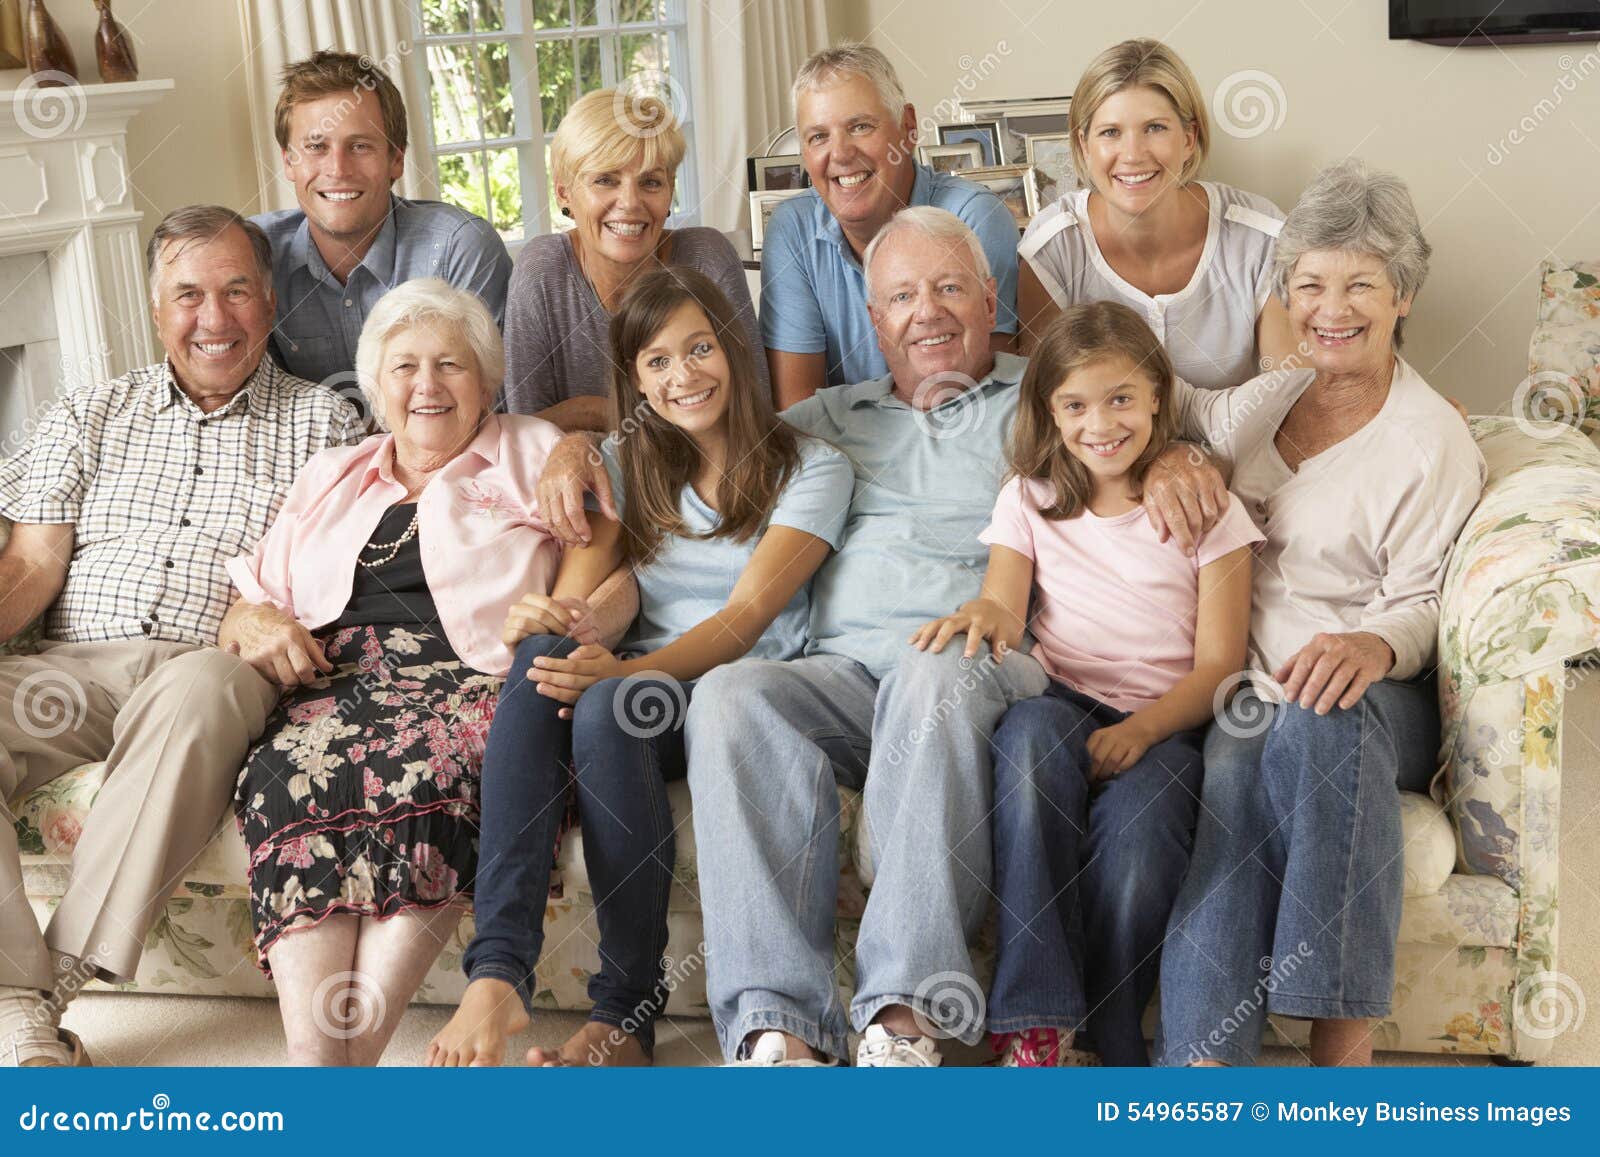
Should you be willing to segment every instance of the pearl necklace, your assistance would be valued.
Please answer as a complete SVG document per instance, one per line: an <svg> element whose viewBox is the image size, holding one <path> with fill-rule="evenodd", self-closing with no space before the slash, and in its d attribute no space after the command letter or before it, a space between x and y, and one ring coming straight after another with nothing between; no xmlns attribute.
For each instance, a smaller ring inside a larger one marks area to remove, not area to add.
<svg viewBox="0 0 1600 1157"><path fill-rule="evenodd" d="M363 548L363 552L368 551L387 552L383 557L372 560L357 559L361 566L367 569L372 570L391 562L397 555L400 548L416 536L418 525L418 518L415 511L406 530L400 538L391 543L380 543L370 542Z"/></svg>

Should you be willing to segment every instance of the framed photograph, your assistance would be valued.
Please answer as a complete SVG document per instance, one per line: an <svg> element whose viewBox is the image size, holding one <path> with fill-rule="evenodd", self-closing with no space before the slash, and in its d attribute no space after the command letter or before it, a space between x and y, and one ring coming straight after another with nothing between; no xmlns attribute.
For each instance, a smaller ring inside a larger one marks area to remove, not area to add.
<svg viewBox="0 0 1600 1157"><path fill-rule="evenodd" d="M987 168L1005 164L1005 156L1002 150L999 123L993 120L967 123L941 124L937 126L938 144L945 145L969 142L977 142L982 150L982 166Z"/></svg>
<svg viewBox="0 0 1600 1157"><path fill-rule="evenodd" d="M1019 230L1025 228L1039 208L1039 197L1034 170L1028 165L1006 165L967 170L960 173L963 178L983 185L999 196L1016 220Z"/></svg>
<svg viewBox="0 0 1600 1157"><path fill-rule="evenodd" d="M1025 156L1027 137L1069 132L1070 97L1035 98L961 102L962 114L977 120L997 120L1000 125L1001 142L1007 158L1013 163L1021 163Z"/></svg>
<svg viewBox="0 0 1600 1157"><path fill-rule="evenodd" d="M749 193L750 215L751 248L758 253L762 248L766 226L777 206L786 200L801 193L803 189L783 189L780 190L757 191Z"/></svg>
<svg viewBox="0 0 1600 1157"><path fill-rule="evenodd" d="M747 159L748 188L750 192L788 190L797 190L809 187L810 181L799 155L779 155L754 156Z"/></svg>
<svg viewBox="0 0 1600 1157"><path fill-rule="evenodd" d="M954 172L983 166L983 148L979 141L966 141L961 143L918 146L918 158L921 163L937 172Z"/></svg>
<svg viewBox="0 0 1600 1157"><path fill-rule="evenodd" d="M26 68L22 18L22 0L0 0L0 69Z"/></svg>
<svg viewBox="0 0 1600 1157"><path fill-rule="evenodd" d="M1026 157L1028 165L1034 169L1040 205L1049 204L1078 185L1071 145L1071 134L1067 132L1030 135L1026 139Z"/></svg>

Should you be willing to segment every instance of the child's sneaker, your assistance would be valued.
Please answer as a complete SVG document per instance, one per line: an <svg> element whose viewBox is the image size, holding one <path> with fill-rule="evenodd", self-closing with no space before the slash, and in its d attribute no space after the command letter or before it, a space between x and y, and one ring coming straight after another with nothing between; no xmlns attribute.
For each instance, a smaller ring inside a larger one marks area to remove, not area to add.
<svg viewBox="0 0 1600 1157"><path fill-rule="evenodd" d="M1051 1028L1038 1028L1009 1033L991 1033L989 1037L991 1048L996 1055L997 1067L1098 1067L1103 1063L1097 1053L1072 1048L1075 1033L1062 1034L1059 1030Z"/></svg>

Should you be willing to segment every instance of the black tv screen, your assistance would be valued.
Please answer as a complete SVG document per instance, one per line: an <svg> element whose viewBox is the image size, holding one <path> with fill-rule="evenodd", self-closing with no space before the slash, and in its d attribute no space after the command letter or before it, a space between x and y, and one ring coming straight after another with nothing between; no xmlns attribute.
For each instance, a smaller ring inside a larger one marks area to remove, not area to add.
<svg viewBox="0 0 1600 1157"><path fill-rule="evenodd" d="M1390 39L1414 39L1454 45L1465 43L1557 43L1600 40L1600 0L1390 0Z"/></svg>

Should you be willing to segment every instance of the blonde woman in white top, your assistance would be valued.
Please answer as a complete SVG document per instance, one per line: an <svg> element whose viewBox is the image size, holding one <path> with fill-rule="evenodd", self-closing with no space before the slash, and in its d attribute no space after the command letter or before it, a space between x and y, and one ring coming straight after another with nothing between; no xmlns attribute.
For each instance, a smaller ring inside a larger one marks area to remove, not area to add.
<svg viewBox="0 0 1600 1157"><path fill-rule="evenodd" d="M1179 377L1205 389L1237 385L1258 373L1265 357L1277 364L1294 349L1283 307L1271 294L1272 254L1283 214L1267 199L1220 184L1196 179L1207 153L1210 131L1203 97L1193 74L1174 52L1156 40L1136 39L1113 46L1090 63L1073 94L1070 123L1074 160L1086 187L1069 192L1035 216L1019 245L1019 305L1023 353L1058 313L1070 305L1101 300L1120 301L1140 313L1164 345Z"/></svg>

